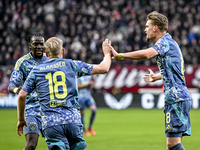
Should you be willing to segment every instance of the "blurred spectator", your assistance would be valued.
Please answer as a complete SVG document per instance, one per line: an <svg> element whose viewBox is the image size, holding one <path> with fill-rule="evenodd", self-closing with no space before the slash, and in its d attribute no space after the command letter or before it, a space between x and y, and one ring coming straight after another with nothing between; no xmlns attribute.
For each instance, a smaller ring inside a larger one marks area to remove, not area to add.
<svg viewBox="0 0 200 150"><path fill-rule="evenodd" d="M76 36L73 41L71 45L71 47L74 51L76 54L80 54L81 52L82 44L79 40L79 36Z"/></svg>
<svg viewBox="0 0 200 150"><path fill-rule="evenodd" d="M6 69L8 70L6 70L4 75L1 70L0 73L0 77L2 80L0 83L0 93L9 94L8 88L7 88L9 84L10 76L12 72L13 71L9 68Z"/></svg>
<svg viewBox="0 0 200 150"><path fill-rule="evenodd" d="M200 53L200 1L196 0L180 0L182 1L164 0L160 1L154 0L147 0L143 1L139 0L115 0L111 1L101 0L94 1L90 0L83 1L79 0L60 0L50 1L44 0L40 1L34 0L30 1L20 0L22 1L10 0L8 1L0 1L0 50L1 56L0 65L8 66L13 65L19 56L28 53L28 45L25 37L32 32L40 32L48 38L52 36L57 36L63 40L66 52L65 57L73 59L78 59L92 63L97 63L102 57L101 48L101 44L104 39L108 37L112 41L112 45L119 47L119 52L127 52L145 48L151 46L151 43L146 42L146 36L144 32L144 28L146 20L146 15L151 11L155 10L164 14L169 18L169 27L168 31L178 43L183 51L183 56L185 60L185 64L190 64L195 65L200 63L198 57ZM139 61L125 61L123 65L155 65L156 63L154 59ZM118 65L114 61L112 65Z"/></svg>

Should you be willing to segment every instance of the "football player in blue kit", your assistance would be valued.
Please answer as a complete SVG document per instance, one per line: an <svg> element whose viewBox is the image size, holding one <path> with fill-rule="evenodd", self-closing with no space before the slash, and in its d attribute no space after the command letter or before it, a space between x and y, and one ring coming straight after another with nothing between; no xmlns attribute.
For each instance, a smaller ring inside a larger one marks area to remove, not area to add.
<svg viewBox="0 0 200 150"><path fill-rule="evenodd" d="M154 74L152 70L149 70L151 73L144 76L144 82L153 82L162 79L164 86L165 102L165 106L164 110L165 114L165 129L167 145L167 150L185 150L181 142L182 136L191 135L190 113L191 105L191 101L192 99L185 82L184 71L185 73L184 62L183 57L180 48L176 42L167 31L168 27L168 20L166 16L155 11L148 14L147 18L146 27L144 31L147 35L145 40L155 42L154 46L150 48L126 53L117 53L112 47L113 58L117 60L129 59L134 60L139 60L148 59L154 57L156 57L158 68L159 66L160 73Z"/></svg>
<svg viewBox="0 0 200 150"><path fill-rule="evenodd" d="M56 37L52 37L47 40L45 44L46 51L46 55L49 57L49 61L39 66L34 68L29 75L22 89L19 94L18 101L18 120L17 131L20 136L23 132L23 126L27 124L24 117L25 101L27 95L32 92L35 88L39 96L39 100L41 108L42 114L42 129L43 129L47 145L50 150L60 149L61 150L80 150L84 149L87 145L85 141L82 136L82 131L83 126L81 122L81 118L79 105L78 100L78 93L77 78L85 75L104 74L108 72L111 64L111 48L108 46L110 43L107 38L103 43L102 46L104 57L100 64L94 65L89 64L79 61L68 59L63 59L64 50L62 40Z"/></svg>
<svg viewBox="0 0 200 150"><path fill-rule="evenodd" d="M43 55L45 51L44 42L45 44L45 38L42 34L38 33L32 33L29 37L28 39L30 51L29 53L18 59L15 65L14 70L11 76L10 81L8 88L8 89L11 93L18 94L20 91L22 87L20 85L24 83L29 74L33 68L34 67L39 65L48 60L47 56L43 56ZM27 97L26 101L25 116L27 124L27 127L24 127L25 137L26 137L25 150L33 150L36 148L40 130L41 132L41 118L40 107L38 102L38 98L37 94L35 90L32 90Z"/></svg>
<svg viewBox="0 0 200 150"><path fill-rule="evenodd" d="M80 107L81 113L81 119L83 126L83 135L87 136L96 135L96 133L93 128L92 126L95 118L96 112L97 111L95 102L91 94L91 91L90 91L93 86L94 81L93 83L91 76L84 76L80 78L78 78L78 90L79 94L78 95ZM85 112L85 108L88 107L91 111L90 119L88 128L86 131L84 118Z"/></svg>

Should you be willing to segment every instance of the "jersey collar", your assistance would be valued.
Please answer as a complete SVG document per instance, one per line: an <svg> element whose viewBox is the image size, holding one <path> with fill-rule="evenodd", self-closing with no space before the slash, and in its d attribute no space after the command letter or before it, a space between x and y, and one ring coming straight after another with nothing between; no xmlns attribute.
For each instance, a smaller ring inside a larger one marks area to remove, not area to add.
<svg viewBox="0 0 200 150"><path fill-rule="evenodd" d="M54 60L60 57L52 57L48 60L50 61Z"/></svg>

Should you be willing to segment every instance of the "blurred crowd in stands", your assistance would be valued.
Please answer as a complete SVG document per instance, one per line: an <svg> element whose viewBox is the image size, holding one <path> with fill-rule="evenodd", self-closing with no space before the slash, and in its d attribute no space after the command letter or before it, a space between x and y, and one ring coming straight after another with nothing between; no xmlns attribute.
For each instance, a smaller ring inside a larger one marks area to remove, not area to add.
<svg viewBox="0 0 200 150"><path fill-rule="evenodd" d="M47 39L52 36L56 36L60 38L64 41L65 54L65 58L75 59L95 64L100 62L103 57L101 46L102 42L105 38L109 38L112 42L112 44L118 52L128 52L149 47L155 43L146 42L146 35L144 32L147 14L153 11L157 11L167 16L169 20L169 26L168 31L180 46L182 50L183 56L186 64L196 65L200 64L200 35L200 0L180 0L176 1L172 0L98 0L0 0L0 79L1 77L0 93L5 80L3 78L9 77L14 67L16 60L29 52L27 38L30 33L37 32L44 34ZM157 60L153 59L142 61L113 61L111 65L155 65Z"/></svg>

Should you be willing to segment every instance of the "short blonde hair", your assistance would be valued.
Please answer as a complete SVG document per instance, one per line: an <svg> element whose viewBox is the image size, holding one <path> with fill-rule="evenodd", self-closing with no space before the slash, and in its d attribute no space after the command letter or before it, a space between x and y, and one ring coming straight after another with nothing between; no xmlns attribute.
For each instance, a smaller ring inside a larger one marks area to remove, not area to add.
<svg viewBox="0 0 200 150"><path fill-rule="evenodd" d="M155 25L157 25L159 29L163 32L163 31L167 31L168 29L168 20L166 16L162 14L157 12L158 11L154 11L150 13L149 13L147 17L148 20L152 20L152 24Z"/></svg>
<svg viewBox="0 0 200 150"><path fill-rule="evenodd" d="M45 43L45 45L46 51L49 56L56 56L62 53L63 45L63 41L56 37L51 37L53 38L49 38Z"/></svg>

